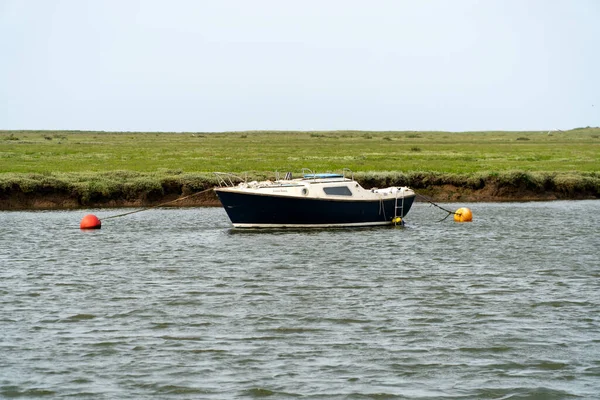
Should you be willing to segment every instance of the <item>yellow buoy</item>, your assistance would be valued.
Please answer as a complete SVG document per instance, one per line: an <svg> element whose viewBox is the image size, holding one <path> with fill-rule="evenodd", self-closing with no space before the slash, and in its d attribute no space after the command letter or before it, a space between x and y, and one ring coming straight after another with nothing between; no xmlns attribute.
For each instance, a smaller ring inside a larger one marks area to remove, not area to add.
<svg viewBox="0 0 600 400"><path fill-rule="evenodd" d="M403 222L401 217L395 217L392 219L392 223L395 225L399 225L397 224L403 225Z"/></svg>
<svg viewBox="0 0 600 400"><path fill-rule="evenodd" d="M472 220L472 213L470 209L465 207L461 208L459 208L454 214L454 221L459 222L471 222Z"/></svg>

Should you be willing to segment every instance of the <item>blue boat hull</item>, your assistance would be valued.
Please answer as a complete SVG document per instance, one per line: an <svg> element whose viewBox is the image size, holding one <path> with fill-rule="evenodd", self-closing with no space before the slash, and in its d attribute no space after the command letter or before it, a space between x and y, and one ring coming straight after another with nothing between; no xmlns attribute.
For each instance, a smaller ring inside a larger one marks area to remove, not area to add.
<svg viewBox="0 0 600 400"><path fill-rule="evenodd" d="M234 226L239 227L309 227L391 225L394 216L403 217L409 212L414 200L414 196L405 197L404 201L400 198L396 201L394 197L382 200L364 201L335 200L261 195L217 190L216 192ZM395 210L396 203L399 208Z"/></svg>

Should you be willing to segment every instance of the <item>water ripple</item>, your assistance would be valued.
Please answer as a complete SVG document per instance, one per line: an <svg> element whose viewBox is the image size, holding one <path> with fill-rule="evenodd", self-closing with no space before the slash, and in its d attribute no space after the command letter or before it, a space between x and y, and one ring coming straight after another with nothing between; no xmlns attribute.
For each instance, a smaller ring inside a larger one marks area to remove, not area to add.
<svg viewBox="0 0 600 400"><path fill-rule="evenodd" d="M423 204L415 205L403 229L232 231L223 209L160 209L108 221L100 231L82 232L76 228L82 212L0 212L0 398L52 398L135 399L153 397L168 399L214 398L453 399L539 399L595 398L600 391L600 266L599 201L574 202L471 204L476 219L472 224L438 223L437 210ZM99 218L111 213L97 210Z"/></svg>

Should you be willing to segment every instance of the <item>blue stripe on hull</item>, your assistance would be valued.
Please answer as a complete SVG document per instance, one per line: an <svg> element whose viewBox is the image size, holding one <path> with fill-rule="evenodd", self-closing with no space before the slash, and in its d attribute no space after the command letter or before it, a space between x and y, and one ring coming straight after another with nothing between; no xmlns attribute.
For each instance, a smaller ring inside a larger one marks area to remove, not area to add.
<svg viewBox="0 0 600 400"><path fill-rule="evenodd" d="M262 225L279 225L283 226L296 225L329 225L372 224L390 223L394 215L395 200L393 197L379 201L342 201L306 198L280 197L235 193L224 191L217 191L218 196L233 224ZM403 212L406 216L412 205L414 196L405 198ZM398 199L398 207L402 205L402 199ZM401 212L399 208L396 215L401 216Z"/></svg>

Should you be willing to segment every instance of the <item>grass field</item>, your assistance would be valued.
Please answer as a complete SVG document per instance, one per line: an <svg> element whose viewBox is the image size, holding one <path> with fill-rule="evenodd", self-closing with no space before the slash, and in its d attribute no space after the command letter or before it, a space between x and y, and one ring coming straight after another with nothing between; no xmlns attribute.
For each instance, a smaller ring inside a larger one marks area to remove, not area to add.
<svg viewBox="0 0 600 400"><path fill-rule="evenodd" d="M568 131L542 132L372 132L350 131L310 132L246 132L206 133L127 133L54 131L0 131L0 172L26 173L126 171L153 172L164 170L175 170L186 172L301 171L303 167L322 172L348 168L354 171L432 171L464 174L485 171L504 171L511 170L564 172L568 171L587 172L600 170L600 128L587 128Z"/></svg>
<svg viewBox="0 0 600 400"><path fill-rule="evenodd" d="M145 133L131 133L52 131L0 131L0 200L22 195L42 197L56 195L72 199L79 205L102 204L115 199L127 201L159 201L164 196L194 193L217 185L215 171L245 174L252 179L274 177L275 171L300 173L305 167L315 172L340 171L346 167L354 172L356 178L367 187L405 185L425 190L446 185L473 190L480 190L485 187L508 187L526 190L540 196L555 193L561 198L587 198L600 196L600 128L582 128L568 131L544 132L375 132L353 131L303 132Z"/></svg>

